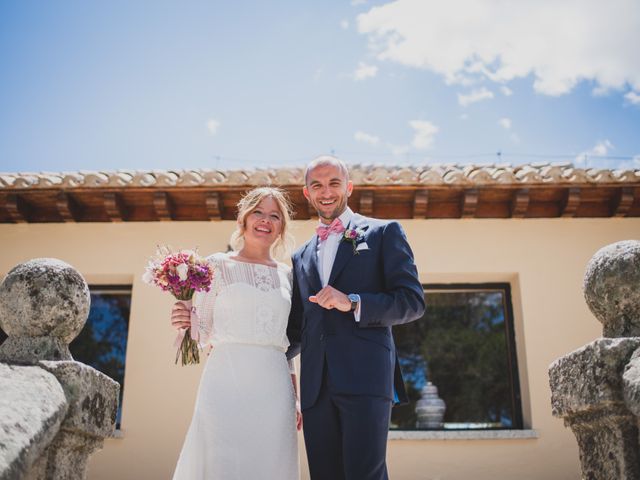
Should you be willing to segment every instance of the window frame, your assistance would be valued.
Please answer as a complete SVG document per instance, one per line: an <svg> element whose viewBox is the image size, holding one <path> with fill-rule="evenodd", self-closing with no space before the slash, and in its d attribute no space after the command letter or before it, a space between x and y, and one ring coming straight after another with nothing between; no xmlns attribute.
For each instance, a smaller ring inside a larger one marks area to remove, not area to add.
<svg viewBox="0 0 640 480"><path fill-rule="evenodd" d="M421 283L426 302L426 294L434 292L493 292L498 291L503 293L504 325L507 359L507 373L511 388L510 402L513 414L512 425L508 427L488 428L445 428L437 431L454 432L466 432L496 430L524 430L522 401L515 332L515 323L511 284L507 282L487 282L481 283L458 282L454 283ZM390 429L390 432L419 432L428 430L397 428L399 429ZM428 310L429 305L427 300L426 306Z"/></svg>
<svg viewBox="0 0 640 480"><path fill-rule="evenodd" d="M126 374L127 358L127 354L129 346L129 331L131 324L131 306L133 299L133 284L88 284L88 287L90 294L125 294L129 295L130 302L129 311L129 317L127 320L127 325L126 338L127 342L124 351L123 374L122 383L120 386L118 402L118 406L121 412L120 417L120 421L115 425L116 431L120 431L122 428L122 417L124 409L124 391ZM89 321L89 314L88 312L85 324ZM117 381L113 377L112 380Z"/></svg>

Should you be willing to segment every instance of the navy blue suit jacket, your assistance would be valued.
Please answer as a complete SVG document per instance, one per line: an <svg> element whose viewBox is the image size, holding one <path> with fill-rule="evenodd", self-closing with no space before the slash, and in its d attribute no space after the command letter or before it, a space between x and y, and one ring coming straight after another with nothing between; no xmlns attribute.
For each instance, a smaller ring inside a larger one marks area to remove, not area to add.
<svg viewBox="0 0 640 480"><path fill-rule="evenodd" d="M322 289L317 263L317 235L301 247L292 257L293 271L293 297L287 332L291 345L287 353L289 359L301 352L301 406L303 410L315 404L322 384L323 369L326 362L332 387L337 393L382 396L394 400L394 389L400 403L406 402L406 395L390 326L406 323L422 317L425 307L423 290L419 280L411 249L399 223L374 219L355 214L347 227L362 230L363 238L356 243L366 242L369 247L354 254L352 242L342 240L338 248L328 284L345 294L358 293L361 299L360 323L355 321L353 312L342 312L336 309L327 310L308 300L309 296L314 295Z"/></svg>

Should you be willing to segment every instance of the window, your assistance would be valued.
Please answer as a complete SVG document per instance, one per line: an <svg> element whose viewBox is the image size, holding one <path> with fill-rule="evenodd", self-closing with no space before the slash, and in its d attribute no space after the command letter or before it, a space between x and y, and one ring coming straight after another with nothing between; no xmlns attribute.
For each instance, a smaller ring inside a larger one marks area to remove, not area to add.
<svg viewBox="0 0 640 480"><path fill-rule="evenodd" d="M91 304L89 315L86 323L82 330L69 346L70 351L74 359L91 366L104 373L115 380L120 384L120 393L116 424L120 429L125 368L125 359L128 331L131 297L131 286L90 286ZM6 339L6 335L0 328L0 344Z"/></svg>
<svg viewBox="0 0 640 480"><path fill-rule="evenodd" d="M93 367L109 376L120 384L120 393L116 424L116 428L120 428L121 421L125 366L125 361L131 300L131 286L90 286L91 300L91 306L88 319L83 329L69 346L73 359Z"/></svg>
<svg viewBox="0 0 640 480"><path fill-rule="evenodd" d="M427 308L423 319L394 328L394 337L410 403L392 410L391 429L409 430L422 429L417 426L416 404L426 383L431 381L438 389L438 396L446 403L443 429L522 429L522 417L510 289L509 284L447 285L429 284L424 286Z"/></svg>

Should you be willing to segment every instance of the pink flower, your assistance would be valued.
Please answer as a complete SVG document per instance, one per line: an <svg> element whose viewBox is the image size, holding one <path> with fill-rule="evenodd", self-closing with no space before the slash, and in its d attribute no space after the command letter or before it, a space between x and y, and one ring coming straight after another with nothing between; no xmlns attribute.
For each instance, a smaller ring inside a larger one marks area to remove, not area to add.
<svg viewBox="0 0 640 480"><path fill-rule="evenodd" d="M174 253L167 247L158 247L155 259L151 260L146 267L142 279L146 283L158 286L161 290L170 292L177 300L190 301L196 291L209 291L215 276L213 265L192 250L185 250ZM177 339L178 349L176 356L176 364L180 357L183 365L199 363L198 322L197 316L192 310L191 323L192 327L182 330Z"/></svg>
<svg viewBox="0 0 640 480"><path fill-rule="evenodd" d="M191 299L195 291L209 291L214 277L214 273L212 265L192 250L186 250L173 253L168 247L159 247L155 259L149 262L143 275L143 282L156 285L165 291L170 291L178 300L187 300Z"/></svg>
<svg viewBox="0 0 640 480"><path fill-rule="evenodd" d="M364 234L363 230L357 229L346 229L344 232L343 239L352 243L354 256L359 254L356 248L357 246L357 241L363 238Z"/></svg>

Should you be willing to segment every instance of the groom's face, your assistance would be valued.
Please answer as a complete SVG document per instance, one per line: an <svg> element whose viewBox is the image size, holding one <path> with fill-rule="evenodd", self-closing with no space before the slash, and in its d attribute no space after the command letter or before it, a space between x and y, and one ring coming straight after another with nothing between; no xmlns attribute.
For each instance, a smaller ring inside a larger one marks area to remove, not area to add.
<svg viewBox="0 0 640 480"><path fill-rule="evenodd" d="M341 170L337 165L326 164L317 166L308 172L303 193L312 206L317 211L320 218L323 223L329 223L343 213L347 206L347 201L353 190L353 184L347 177L346 173Z"/></svg>

